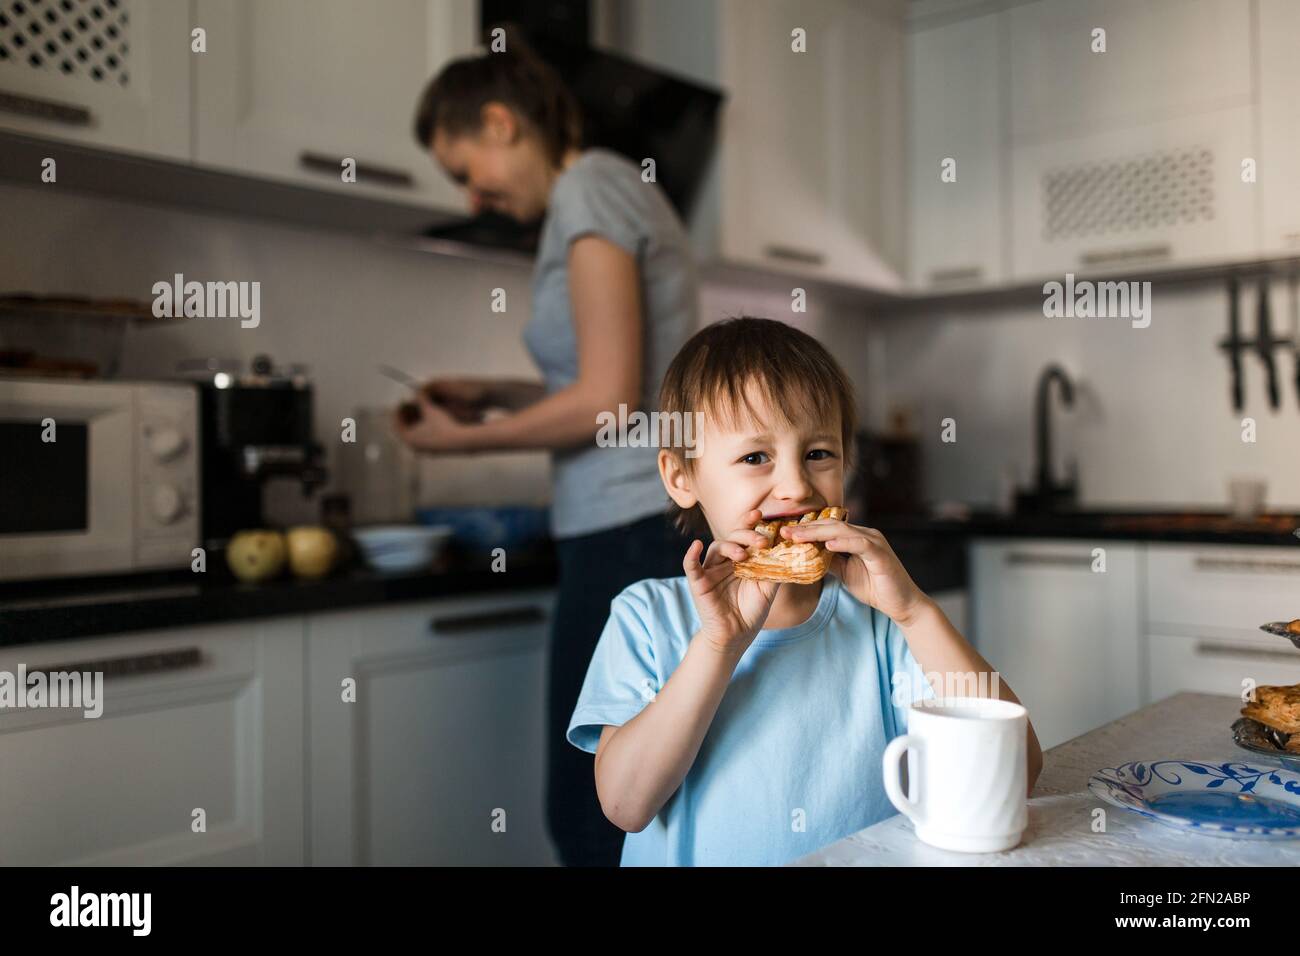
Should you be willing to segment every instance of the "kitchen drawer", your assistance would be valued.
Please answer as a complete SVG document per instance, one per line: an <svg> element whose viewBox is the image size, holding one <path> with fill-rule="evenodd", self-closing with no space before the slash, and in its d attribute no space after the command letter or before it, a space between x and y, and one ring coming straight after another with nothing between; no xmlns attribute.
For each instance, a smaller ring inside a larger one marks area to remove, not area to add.
<svg viewBox="0 0 1300 956"><path fill-rule="evenodd" d="M1300 548L1220 546L1151 546L1147 550L1148 619L1161 630L1206 627L1231 628L1257 634L1259 624L1300 617Z"/></svg>
<svg viewBox="0 0 1300 956"><path fill-rule="evenodd" d="M1255 639L1245 640L1217 637L1190 637L1182 635L1150 634L1148 640L1149 701L1156 701L1182 691L1189 691L1241 696L1243 679L1251 678L1258 684L1290 684L1300 681L1300 652L1285 641L1274 639L1272 645Z"/></svg>
<svg viewBox="0 0 1300 956"><path fill-rule="evenodd" d="M0 648L0 671L35 670L102 673L103 713L89 720L77 709L4 709L0 715L0 865L302 865L304 845L303 792L303 619L278 618ZM196 833L191 828L194 810L203 809L207 829Z"/></svg>

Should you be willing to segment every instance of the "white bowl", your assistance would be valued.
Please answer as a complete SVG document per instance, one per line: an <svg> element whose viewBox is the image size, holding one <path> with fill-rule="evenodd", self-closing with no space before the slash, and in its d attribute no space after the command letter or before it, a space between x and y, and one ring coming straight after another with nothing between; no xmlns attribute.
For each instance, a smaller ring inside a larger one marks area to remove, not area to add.
<svg viewBox="0 0 1300 956"><path fill-rule="evenodd" d="M367 562L375 569L381 571L404 571L417 570L430 564L441 552L451 538L453 530L450 526L389 525L355 529L352 534Z"/></svg>

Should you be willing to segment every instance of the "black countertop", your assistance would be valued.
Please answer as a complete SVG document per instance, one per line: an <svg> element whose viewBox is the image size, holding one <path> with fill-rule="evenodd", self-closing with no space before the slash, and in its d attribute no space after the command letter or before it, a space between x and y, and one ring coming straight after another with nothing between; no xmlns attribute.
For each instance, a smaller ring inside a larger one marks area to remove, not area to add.
<svg viewBox="0 0 1300 956"><path fill-rule="evenodd" d="M282 579L258 585L238 583L224 569L199 575L184 571L103 578L0 584L0 646L352 608L383 603L550 587L559 579L552 546L525 556L511 556L506 573L493 573L486 562L452 551L430 570L400 574L382 574L358 568L317 580ZM1269 515L1252 522L1235 522L1222 513L1084 512L1066 515L1016 516L976 513L966 520L943 520L920 516L873 516L869 523L883 531L914 581L928 594L967 587L967 540L977 537L1098 539L1294 547L1300 549L1300 515Z"/></svg>
<svg viewBox="0 0 1300 956"><path fill-rule="evenodd" d="M511 557L504 572L493 572L487 563L451 554L429 569L408 573L378 573L358 567L316 580L298 580L287 576L261 584L244 584L225 573L210 571L202 575L184 571L46 582L17 582L0 585L0 646L154 629L353 608L382 603L550 587L556 582L558 570L552 549L521 558Z"/></svg>
<svg viewBox="0 0 1300 956"><path fill-rule="evenodd" d="M892 543L893 537L958 538L987 537L1106 539L1154 542L1277 546L1300 548L1300 515L1270 514L1248 521L1232 519L1223 512L1199 511L1168 512L1134 511L1079 511L1070 513L1035 515L1005 515L989 512L974 512L965 520L940 519L925 516L875 515L868 522L881 530Z"/></svg>

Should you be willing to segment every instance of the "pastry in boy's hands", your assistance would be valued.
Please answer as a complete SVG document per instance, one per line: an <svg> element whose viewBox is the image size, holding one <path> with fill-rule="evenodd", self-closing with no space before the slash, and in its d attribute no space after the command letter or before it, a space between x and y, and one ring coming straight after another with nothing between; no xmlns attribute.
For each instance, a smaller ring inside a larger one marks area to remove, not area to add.
<svg viewBox="0 0 1300 956"><path fill-rule="evenodd" d="M818 512L810 512L798 518L778 519L758 523L753 529L768 540L768 546L747 548L750 558L733 564L736 577L745 579L804 584L814 583L824 576L835 556L821 542L799 542L782 539L780 531L784 525L795 525L823 519L846 520L847 510L833 505Z"/></svg>

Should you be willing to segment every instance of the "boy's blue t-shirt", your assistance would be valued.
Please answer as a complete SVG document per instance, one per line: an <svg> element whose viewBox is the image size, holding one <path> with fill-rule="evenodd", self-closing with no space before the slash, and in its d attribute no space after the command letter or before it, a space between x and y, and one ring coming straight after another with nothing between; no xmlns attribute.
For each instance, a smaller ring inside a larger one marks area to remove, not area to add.
<svg viewBox="0 0 1300 956"><path fill-rule="evenodd" d="M761 631L740 660L694 762L678 789L645 830L625 836L622 866L697 865L774 865L786 863L895 814L882 783L882 754L887 741L906 731L906 708L912 700L935 696L896 623L853 597L834 576L826 576L815 613L799 626ZM681 661L700 622L684 577L642 580L620 592L595 650L566 737L581 750L594 753L604 725L622 726L650 703Z"/></svg>

